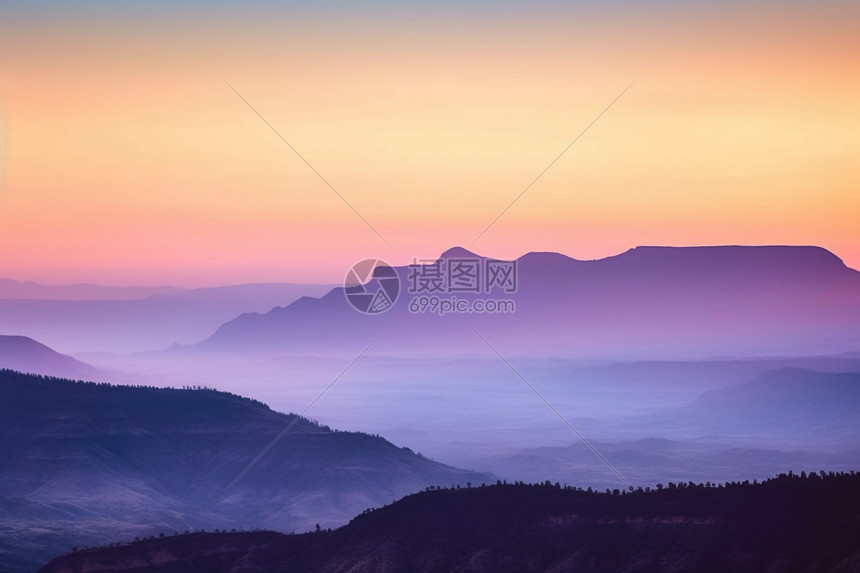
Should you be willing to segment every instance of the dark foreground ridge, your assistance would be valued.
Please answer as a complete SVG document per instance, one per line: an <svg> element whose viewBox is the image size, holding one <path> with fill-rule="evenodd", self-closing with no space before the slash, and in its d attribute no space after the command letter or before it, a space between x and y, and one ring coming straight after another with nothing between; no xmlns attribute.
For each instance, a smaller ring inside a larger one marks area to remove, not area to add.
<svg viewBox="0 0 860 573"><path fill-rule="evenodd" d="M296 535L271 532L191 533L78 551L56 558L42 572L204 573L233 572L423 572L700 571L860 571L860 473L785 474L762 483L697 484L679 483L651 490L593 492L549 483L539 485L503 484L485 487L434 489L408 496L388 506L362 514L341 529Z"/></svg>
<svg viewBox="0 0 860 573"><path fill-rule="evenodd" d="M232 528L308 531L317 523L326 528L340 526L368 507L384 505L432 484L465 484L495 480L489 474L459 469L430 460L405 447L398 447L379 436L335 430L297 415L278 413L259 401L215 390L116 386L104 383L77 382L0 370L0 571L32 571L68 548L175 531ZM289 425L290 429L238 483L226 488L254 457Z"/></svg>

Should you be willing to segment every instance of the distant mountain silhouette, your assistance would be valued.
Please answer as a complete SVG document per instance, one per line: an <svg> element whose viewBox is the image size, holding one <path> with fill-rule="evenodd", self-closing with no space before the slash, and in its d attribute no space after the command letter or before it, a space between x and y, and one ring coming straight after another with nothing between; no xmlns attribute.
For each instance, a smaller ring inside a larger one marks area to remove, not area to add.
<svg viewBox="0 0 860 573"><path fill-rule="evenodd" d="M860 373L825 373L796 368L783 368L765 372L751 381L736 386L704 392L681 416L689 416L689 425L705 433L729 436L761 436L776 444L780 438L793 440L805 439L810 442L852 444L860 443Z"/></svg>
<svg viewBox="0 0 860 573"><path fill-rule="evenodd" d="M470 572L479 573L588 571L593 572L716 572L807 571L854 572L860 560L860 473L808 476L784 475L761 484L733 483L720 487L687 483L671 484L659 491L624 493L595 493L551 485L500 485L467 489L430 491L410 496L391 505L358 517L337 531L289 535L266 532L190 534L80 551L57 558L43 569L42 573L149 573L173 571L188 573L281 573L300 572L331 573Z"/></svg>
<svg viewBox="0 0 860 573"><path fill-rule="evenodd" d="M157 294L176 294L189 290L179 287L167 286L141 287L131 286L127 287L107 286L88 284L54 285L45 285L30 281L23 282L0 278L0 299L43 300L131 300L140 299Z"/></svg>
<svg viewBox="0 0 860 573"><path fill-rule="evenodd" d="M451 248L444 252L439 256L437 260L441 259L445 260L450 259L462 258L465 259L476 258L481 256L462 247L457 246Z"/></svg>
<svg viewBox="0 0 860 573"><path fill-rule="evenodd" d="M38 377L0 370L0 570L31 568L73 545L87 544L118 535L150 535L159 531L241 526L307 530L318 522L327 527L339 525L368 507L381 505L427 486L487 481L493 476L445 466L372 435L332 430L307 419L275 412L260 402L213 390L183 390L107 385ZM226 487L288 424L295 424L233 488Z"/></svg>
<svg viewBox="0 0 860 573"><path fill-rule="evenodd" d="M0 335L0 369L6 369L29 373L85 380L104 380L108 378L108 374L92 366L65 355L56 352L50 348L30 338L23 336Z"/></svg>
<svg viewBox="0 0 860 573"><path fill-rule="evenodd" d="M856 441L837 451L824 447L811 436L809 443L782 447L761 445L745 447L729 440L720 442L713 439L680 441L657 438L649 438L618 442L589 440L632 484L651 484L669 481L722 481L764 479L792 468L796 471L818 471L822 469L848 471L856 469L860 458L860 444ZM520 451L489 456L471 457L476 464L508 479L531 481L547 479L554 481L570 481L574 475L577 483L588 484L600 489L618 487L619 480L584 443L578 441L567 446L547 446L524 449Z"/></svg>
<svg viewBox="0 0 860 573"><path fill-rule="evenodd" d="M392 329L373 349L380 354L485 354L488 350L464 321L464 317L505 355L640 357L690 357L823 354L854 350L860 337L860 273L845 266L839 258L822 248L770 246L758 247L727 246L723 247L639 247L614 257L584 262L555 253L530 253L518 259L518 289L516 293L457 294L458 299L508 298L516 302L515 314L434 315L410 313L409 267L396 268L403 287L401 298L393 308L380 316L357 313L346 301L342 288L334 289L320 299L306 297L263 314L248 313L222 325L211 337L183 352L199 353L218 352L304 354L357 353L389 323ZM457 247L440 256L444 260L477 256Z"/></svg>
<svg viewBox="0 0 860 573"><path fill-rule="evenodd" d="M331 286L278 283L236 285L232 286L190 289L171 287L104 287L88 285L58 287L16 283L17 288L4 287L4 281L0 280L0 334L19 334L29 336L67 352L104 352L127 353L141 351L163 350L175 343L193 343L208 335L222 323L244 312L269 310L275 306L289 304L304 295L321 295L330 290Z"/></svg>

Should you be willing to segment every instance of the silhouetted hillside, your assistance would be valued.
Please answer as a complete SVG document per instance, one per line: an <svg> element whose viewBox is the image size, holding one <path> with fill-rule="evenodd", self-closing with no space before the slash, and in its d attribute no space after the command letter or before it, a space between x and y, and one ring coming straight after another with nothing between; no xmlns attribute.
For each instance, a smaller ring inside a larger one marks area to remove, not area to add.
<svg viewBox="0 0 860 573"><path fill-rule="evenodd" d="M363 514L338 531L289 536L268 532L192 534L76 552L59 558L43 569L43 573L113 573L324 572L533 572L591 571L662 572L858 571L860 559L860 474L821 474L784 475L761 484L737 483L722 485L679 483L651 491L594 493L557 485L504 485L430 491L410 496L389 506Z"/></svg>
<svg viewBox="0 0 860 573"><path fill-rule="evenodd" d="M0 570L19 570L27 563L31 569L69 546L89 543L118 535L148 535L163 530L179 530L233 526L270 528L285 531L306 529L319 522L326 526L340 525L367 507L381 505L432 484L449 484L490 479L487 475L439 464L378 437L359 433L335 431L304 418L278 413L257 401L218 391L119 386L46 378L2 370L0 374ZM288 424L294 424L283 437L232 489L228 485Z"/></svg>
<svg viewBox="0 0 860 573"><path fill-rule="evenodd" d="M58 353L47 346L25 336L0 335L0 368L36 374L88 380L102 380L107 378L108 374L94 367L69 356Z"/></svg>

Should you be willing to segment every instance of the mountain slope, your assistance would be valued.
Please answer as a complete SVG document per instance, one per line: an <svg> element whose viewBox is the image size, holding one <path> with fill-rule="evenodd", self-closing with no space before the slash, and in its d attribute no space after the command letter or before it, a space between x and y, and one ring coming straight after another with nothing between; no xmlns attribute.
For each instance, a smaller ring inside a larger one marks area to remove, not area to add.
<svg viewBox="0 0 860 573"><path fill-rule="evenodd" d="M639 247L612 258L583 262L553 253L531 253L517 259L518 285L516 293L455 293L459 300L493 297L515 301L514 313L475 313L463 315L410 312L409 268L397 267L402 295L393 308L382 315L362 315L349 306L340 287L319 299L303 298L286 307L278 307L265 314L245 314L221 326L213 336L193 347L192 352L357 353L387 325L392 324L391 335L383 338L373 350L383 354L468 354L488 351L464 321L464 317L505 354L570 356L661 357L733 355L806 355L839 352L855 348L860 337L860 275L828 251L815 247ZM453 259L478 257L460 249L453 249L440 256L445 265Z"/></svg>
<svg viewBox="0 0 860 573"><path fill-rule="evenodd" d="M287 573L295 571L373 573L418 572L540 572L591 571L595 572L712 571L856 571L860 561L860 473L809 477L785 476L756 485L734 483L720 488L684 484L653 492L637 492L625 495L599 494L551 486L507 485L420 493L354 519L348 526L333 532L288 536L266 533L193 534L83 551L60 557L43 569L44 573L79 573L230 572Z"/></svg>
<svg viewBox="0 0 860 573"><path fill-rule="evenodd" d="M334 431L305 419L272 411L262 403L213 390L175 390L74 382L0 371L0 560L3 565L2 549L34 563L70 546L102 540L121 531L128 535L228 526L265 527L285 531L310 528L317 522L327 526L340 524L368 507L379 505L430 485L486 481L490 476L442 465L372 435ZM268 443L291 423L290 431L232 488L226 487Z"/></svg>
<svg viewBox="0 0 860 573"><path fill-rule="evenodd" d="M102 380L107 378L107 374L92 366L65 355L56 352L50 348L30 338L23 336L0 335L0 369L6 369L37 374L87 380Z"/></svg>
<svg viewBox="0 0 860 573"><path fill-rule="evenodd" d="M191 343L208 335L222 323L244 312L265 312L278 305L289 304L304 295L320 295L330 290L331 286L271 283L192 289L165 288L157 289L102 287L83 288L51 287L18 293L3 289L0 280L0 333L26 335L68 352L76 353L93 351L123 353L164 349L175 343ZM32 298L25 299L19 297L27 294Z"/></svg>
<svg viewBox="0 0 860 573"><path fill-rule="evenodd" d="M704 432L726 435L760 435L776 440L782 438L815 440L822 444L833 443L856 444L860 439L860 373L825 373L789 367L765 372L747 383L703 393L682 415L690 417L690 423Z"/></svg>

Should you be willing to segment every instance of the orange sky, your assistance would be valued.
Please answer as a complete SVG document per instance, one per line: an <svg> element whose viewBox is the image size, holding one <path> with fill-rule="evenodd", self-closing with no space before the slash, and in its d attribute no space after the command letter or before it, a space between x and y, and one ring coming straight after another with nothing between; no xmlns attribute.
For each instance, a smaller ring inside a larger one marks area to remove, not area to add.
<svg viewBox="0 0 860 573"><path fill-rule="evenodd" d="M377 255L399 264L468 243L634 78L638 82L471 248L480 253L509 258L533 250L556 250L578 258L599 258L641 244L818 244L860 269L860 10L849 3L748 4L719 10L704 2L684 8L655 4L652 10L620 2L607 9L563 7L549 2L532 12L506 4L495 10L430 9L272 8L260 3L251 14L230 11L198 13L193 6L152 17L128 12L45 15L20 8L0 25L0 89L6 121L0 200L0 277L37 281L201 285L259 281L334 282L358 259ZM394 247L390 250L221 80L228 80Z"/></svg>

